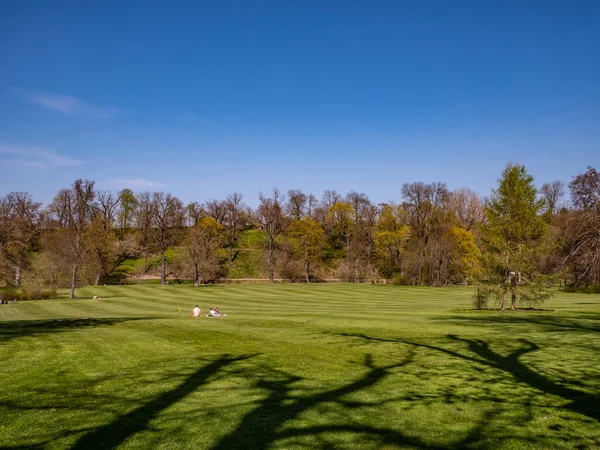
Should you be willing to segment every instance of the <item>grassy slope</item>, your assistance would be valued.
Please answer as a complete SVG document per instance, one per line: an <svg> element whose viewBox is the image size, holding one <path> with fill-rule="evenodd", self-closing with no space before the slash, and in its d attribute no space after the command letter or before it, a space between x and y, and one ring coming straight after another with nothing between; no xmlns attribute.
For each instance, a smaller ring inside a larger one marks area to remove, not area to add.
<svg viewBox="0 0 600 450"><path fill-rule="evenodd" d="M42 445L49 448L383 448L600 448L600 297L564 293L546 304L556 312L503 314L456 311L470 304L470 290L339 284L335 285L210 286L197 289L187 286L118 286L81 289L79 300L25 302L0 306L0 448ZM229 317L192 319L186 315L197 302L205 313L210 305L217 304ZM91 300L92 295L103 295L103 300Z"/></svg>

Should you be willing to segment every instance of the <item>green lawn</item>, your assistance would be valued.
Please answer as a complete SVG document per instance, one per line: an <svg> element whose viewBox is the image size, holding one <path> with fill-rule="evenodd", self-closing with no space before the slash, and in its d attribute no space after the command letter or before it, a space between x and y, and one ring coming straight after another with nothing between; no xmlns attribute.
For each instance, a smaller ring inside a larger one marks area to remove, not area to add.
<svg viewBox="0 0 600 450"><path fill-rule="evenodd" d="M459 288L437 289L345 284L283 285L164 286L115 286L80 289L79 300L32 301L0 306L0 448L145 448L173 449L278 448L375 448L541 448L600 448L600 295L560 294L544 306L555 311L506 313L469 311L471 290ZM229 317L192 319L186 316L197 303L205 314L214 303Z"/></svg>

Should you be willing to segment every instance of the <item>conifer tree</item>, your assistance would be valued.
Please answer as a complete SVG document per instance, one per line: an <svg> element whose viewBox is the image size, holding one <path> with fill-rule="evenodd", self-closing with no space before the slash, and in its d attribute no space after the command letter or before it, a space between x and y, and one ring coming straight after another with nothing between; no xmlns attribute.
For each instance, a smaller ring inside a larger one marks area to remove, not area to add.
<svg viewBox="0 0 600 450"><path fill-rule="evenodd" d="M539 259L547 250L544 238L547 232L547 225L542 214L545 206L545 199L540 199L532 177L521 164L508 163L499 181L499 187L494 191L485 209L488 221L482 228L484 245L487 251L484 261L486 269L487 285L480 288L477 295L480 300L494 297L501 301L501 310L504 311L508 294L511 294L511 309L516 309L517 302L528 304L541 303L551 295L542 277L536 270Z"/></svg>

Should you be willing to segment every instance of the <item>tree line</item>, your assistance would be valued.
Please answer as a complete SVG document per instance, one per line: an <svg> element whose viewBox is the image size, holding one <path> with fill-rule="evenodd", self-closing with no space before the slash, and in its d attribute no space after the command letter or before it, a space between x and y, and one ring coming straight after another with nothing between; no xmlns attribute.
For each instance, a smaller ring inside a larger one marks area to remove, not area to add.
<svg viewBox="0 0 600 450"><path fill-rule="evenodd" d="M537 188L531 175L519 164L509 163L500 177L498 187L487 200L468 188L450 191L444 182L403 184L399 202L373 204L365 193L351 191L344 195L327 189L320 198L297 190L259 194L257 208L248 208L239 192L222 199L186 204L168 192L96 191L93 181L77 180L69 188L61 189L46 207L24 192L11 192L0 199L0 274L4 284L18 287L25 283L70 287L72 297L78 284L111 282L126 275L118 270L125 261L137 260L139 275L157 275L164 285L169 277L192 279L196 285L242 274L241 267L253 276L309 282L330 278L359 282L387 279L401 284L437 286L478 281L489 287L481 290L481 298L494 295L514 305L517 295L524 301L543 297L539 288L543 276L546 284L558 281L579 286L600 284L600 175L592 166L569 182L570 204L564 206L565 187L558 181Z"/></svg>

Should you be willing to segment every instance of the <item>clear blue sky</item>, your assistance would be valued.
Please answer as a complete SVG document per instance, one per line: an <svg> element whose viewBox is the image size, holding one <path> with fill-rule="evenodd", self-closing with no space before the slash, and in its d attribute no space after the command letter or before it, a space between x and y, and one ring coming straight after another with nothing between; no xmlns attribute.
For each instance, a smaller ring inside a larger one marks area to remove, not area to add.
<svg viewBox="0 0 600 450"><path fill-rule="evenodd" d="M173 193L185 201L221 198L235 191L243 193L248 204L255 205L258 191L298 189L320 196L325 189L364 191L375 202L399 200L402 183L444 181L452 189L466 186L488 196L507 161L523 162L539 184L557 179L567 182L590 165L600 166L600 1L531 1L257 1L167 1L0 1L0 196L14 190L30 192L38 201L49 202L58 189L69 186L77 177L95 180L99 189L160 190Z"/></svg>

